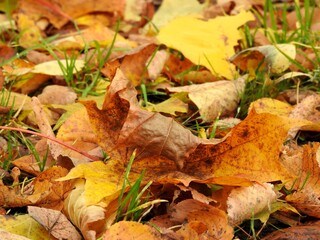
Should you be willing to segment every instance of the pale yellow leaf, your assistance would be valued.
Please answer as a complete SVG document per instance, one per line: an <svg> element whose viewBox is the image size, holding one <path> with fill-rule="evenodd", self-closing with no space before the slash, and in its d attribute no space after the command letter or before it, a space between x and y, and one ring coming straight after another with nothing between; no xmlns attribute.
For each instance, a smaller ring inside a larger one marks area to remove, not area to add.
<svg viewBox="0 0 320 240"><path fill-rule="evenodd" d="M57 61L57 60L41 63L33 67L34 68L30 71L34 73L39 73L47 75L58 76L64 76L68 70L69 67L72 66L72 72L73 74L79 71L83 68L85 62L82 60L73 60L75 61L62 59L62 60ZM65 69L67 70L62 70Z"/></svg>
<svg viewBox="0 0 320 240"><path fill-rule="evenodd" d="M5 216L1 215L0 218L0 225L2 230L5 230L11 233L26 237L26 238L34 240L43 240L45 239L50 240L54 240L55 238L51 236L50 235L47 230L43 227L30 216L26 214L25 215L9 216ZM4 239L1 233L0 238L0 239Z"/></svg>
<svg viewBox="0 0 320 240"><path fill-rule="evenodd" d="M219 17L206 21L201 20L191 16L178 17L161 29L157 37L159 42L180 51L190 60L195 64L202 65L208 68L213 74L226 77L228 79L232 79L236 73L234 67L227 59L234 55L234 46L238 45L238 42L241 38L238 28L247 22L254 19L253 13L248 12L242 12L235 16L227 16Z"/></svg>
<svg viewBox="0 0 320 240"><path fill-rule="evenodd" d="M64 177L59 179L60 180L78 179L81 178L86 180L85 187L85 204L90 205L96 204L102 201L107 205L111 201L116 197L117 193L121 190L122 186L122 176L124 169L120 162L115 160L110 160L105 164L102 162L94 162L86 164L80 164L71 170L68 175Z"/></svg>
<svg viewBox="0 0 320 240"><path fill-rule="evenodd" d="M89 240L93 240L97 238L97 235L101 234L105 229L104 223L107 222L107 217L104 208L100 206L96 205L87 205L86 201L85 192L85 180L76 180L75 187L70 193L66 199L64 203L64 211L69 219L73 222L73 224L79 228L84 238ZM114 218L111 217L113 222Z"/></svg>

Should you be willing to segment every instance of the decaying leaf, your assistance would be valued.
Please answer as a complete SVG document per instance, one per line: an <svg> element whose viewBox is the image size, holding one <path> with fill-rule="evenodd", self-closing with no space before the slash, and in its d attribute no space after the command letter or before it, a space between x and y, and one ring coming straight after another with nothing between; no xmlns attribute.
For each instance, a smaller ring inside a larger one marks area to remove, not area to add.
<svg viewBox="0 0 320 240"><path fill-rule="evenodd" d="M242 12L235 16L231 16L219 17L205 21L196 18L192 16L179 17L174 19L167 25L161 29L157 37L159 42L180 51L195 64L207 67L213 74L226 77L228 79L233 79L236 73L234 67L226 60L234 54L234 48L238 43L237 41L241 39L241 36L237 28L249 21L254 19L253 15L249 12Z"/></svg>

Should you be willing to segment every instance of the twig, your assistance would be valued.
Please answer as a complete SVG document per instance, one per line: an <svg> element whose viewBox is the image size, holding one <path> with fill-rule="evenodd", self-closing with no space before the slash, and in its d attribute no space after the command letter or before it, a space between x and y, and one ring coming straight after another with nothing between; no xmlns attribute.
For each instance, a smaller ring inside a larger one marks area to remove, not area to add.
<svg viewBox="0 0 320 240"><path fill-rule="evenodd" d="M22 132L39 136L50 140L59 144L80 154L88 158L93 161L97 161L100 160L100 159L87 153L76 148L71 145L68 144L61 141L61 140L36 132L24 129L13 127L4 126L0 126L0 129L15 131Z"/></svg>

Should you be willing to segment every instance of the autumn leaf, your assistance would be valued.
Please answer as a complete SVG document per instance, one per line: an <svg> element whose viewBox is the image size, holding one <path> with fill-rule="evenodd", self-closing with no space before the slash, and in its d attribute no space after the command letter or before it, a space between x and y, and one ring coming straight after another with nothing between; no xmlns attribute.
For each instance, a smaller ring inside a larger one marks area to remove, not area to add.
<svg viewBox="0 0 320 240"><path fill-rule="evenodd" d="M241 70L248 71L253 74L259 66L259 71L269 71L272 73L277 74L281 73L287 69L288 69L291 63L290 59L295 59L296 54L296 50L294 45L290 44L280 44L276 45L270 45L248 48L238 53L230 58L230 61L240 68Z"/></svg>
<svg viewBox="0 0 320 240"><path fill-rule="evenodd" d="M35 240L42 240L45 236L45 238L50 240L54 240L54 237L53 237L49 234L47 230L38 223L30 216L26 214L22 215L12 216L5 216L1 215L0 218L0 222L1 226L0 235L2 239L6 239L6 235L7 234L3 231L5 230L10 233L15 234L13 235L8 234L9 238L7 238L7 239L24 240L34 239ZM29 230L32 229L32 231ZM21 236L21 238L18 237Z"/></svg>
<svg viewBox="0 0 320 240"><path fill-rule="evenodd" d="M218 81L210 83L197 84L186 86L178 87L174 87L168 88L169 91L174 92L187 92L190 100L194 102L199 109L200 114L203 120L207 122L214 121L218 116L222 116L222 117L230 115L236 110L241 95L244 90L245 84L245 76L233 81Z"/></svg>
<svg viewBox="0 0 320 240"><path fill-rule="evenodd" d="M194 0L190 0L186 2L182 0L164 0L161 5L159 9L155 14L152 19L152 24L148 24L144 27L144 31L146 31L150 32L154 25L157 29L159 29L166 25L176 18L177 17L181 16L194 15L200 15L203 10L204 6L204 4L200 4L198 1ZM153 31L155 31L154 28Z"/></svg>
<svg viewBox="0 0 320 240"><path fill-rule="evenodd" d="M195 64L207 67L213 74L226 77L228 79L233 79L236 73L235 68L226 60L234 54L234 46L236 46L241 38L240 34L237 28L249 21L254 19L252 14L249 12L242 12L235 16L231 16L219 17L205 21L196 18L191 16L178 17L173 20L167 25L161 29L157 37L160 43L164 44L181 52Z"/></svg>
<svg viewBox="0 0 320 240"><path fill-rule="evenodd" d="M253 181L266 182L280 180L285 181L293 177L284 167L279 160L279 156L282 144L286 139L290 128L299 128L313 124L309 121L292 119L267 113L258 114L253 111L251 111L248 117L243 121L234 127L229 136L224 142L216 145L210 145L200 144L194 152L190 156L185 165L184 173L194 174L195 168L203 178L204 175L217 177L226 176L241 176L249 179Z"/></svg>
<svg viewBox="0 0 320 240"><path fill-rule="evenodd" d="M60 211L45 208L41 208L32 206L28 206L28 211L29 215L33 218L46 229L50 232L51 235L58 239L65 238L72 240L80 240L81 238L80 234L78 232L75 228L68 220Z"/></svg>
<svg viewBox="0 0 320 240"><path fill-rule="evenodd" d="M185 160L188 156L196 147L199 143L199 139L171 118L165 117L158 113L151 113L140 108L136 99L136 91L119 69L111 84L106 95L104 104L101 110L96 107L95 103L90 101L84 102L87 109L90 120L100 145L112 158L125 160L129 158L134 149L137 149L137 159L160 156L169 159L175 163L179 168L183 168Z"/></svg>

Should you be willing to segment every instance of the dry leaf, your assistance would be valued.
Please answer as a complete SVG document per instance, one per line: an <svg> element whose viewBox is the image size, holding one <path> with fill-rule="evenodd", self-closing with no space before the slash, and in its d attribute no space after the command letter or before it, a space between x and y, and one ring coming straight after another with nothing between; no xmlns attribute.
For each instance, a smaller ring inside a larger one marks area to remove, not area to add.
<svg viewBox="0 0 320 240"><path fill-rule="evenodd" d="M162 239L161 235L156 229L152 227L147 225L143 225L142 223L121 221L113 225L108 229L104 235L103 239L106 240L130 239L133 240L145 239L152 240L158 240Z"/></svg>
<svg viewBox="0 0 320 240"><path fill-rule="evenodd" d="M319 179L320 173L319 161L320 157L320 144L316 142L303 146L303 155L301 159L299 159L302 163L298 178L293 183L288 183L292 188L292 184L294 183L293 189L297 191L292 194L287 196L286 200L298 210L302 213L319 218L320 216L320 199L319 201L320 191Z"/></svg>
<svg viewBox="0 0 320 240"><path fill-rule="evenodd" d="M280 150L283 143L286 140L289 129L293 128L297 129L306 126L312 125L311 122L304 120L297 120L266 113L258 114L253 111L251 111L247 118L233 128L228 138L222 143L215 145L210 145L200 144L195 151L191 154L184 167L184 172L188 174L195 174L194 168L202 177L206 175L207 177L212 176L216 177L229 176L241 176L254 181L265 182L280 180L284 181L293 178L292 174L287 171L281 163L279 159Z"/></svg>
<svg viewBox="0 0 320 240"><path fill-rule="evenodd" d="M233 226L239 225L243 221L249 219L255 216L259 213L265 211L271 212L271 204L277 200L277 195L274 189L272 184L266 183L262 184L254 184L254 186L237 188L232 190L227 200L228 210L227 208L229 223Z"/></svg>
<svg viewBox="0 0 320 240"><path fill-rule="evenodd" d="M75 188L71 191L64 203L64 212L67 216L73 223L73 224L79 228L84 238L90 240L96 240L98 236L102 234L105 230L107 218L111 217L104 212L106 212L104 208L100 206L96 205L88 205L85 194L86 194L85 189L85 184L84 180L77 180L74 185ZM111 216L112 221L115 220Z"/></svg>
<svg viewBox="0 0 320 240"><path fill-rule="evenodd" d="M207 204L202 203L192 199L188 199L177 204L170 210L170 214L173 221L182 224L182 227L176 232L180 235L185 239L217 239L233 239L233 231L232 227L228 223L226 213L218 209Z"/></svg>
<svg viewBox="0 0 320 240"><path fill-rule="evenodd" d="M54 210L45 208L41 208L32 206L28 206L28 211L29 215L33 218L40 224L52 235L56 238L59 239L81 240L82 238L78 232L75 228L63 214L59 211Z"/></svg>
<svg viewBox="0 0 320 240"><path fill-rule="evenodd" d="M312 224L314 225L310 225L294 226L286 229L282 229L268 235L261 240L281 240L288 239L303 240L307 239L312 240L316 240L320 238L320 228L319 224Z"/></svg>
<svg viewBox="0 0 320 240"><path fill-rule="evenodd" d="M44 88L41 94L37 96L39 100L42 104L61 104L65 105L74 103L77 98L77 95L71 88L63 86L55 85L51 85Z"/></svg>
<svg viewBox="0 0 320 240"><path fill-rule="evenodd" d="M196 147L199 143L199 139L171 118L165 117L157 113L151 113L140 108L136 99L136 91L124 76L119 69L116 75L109 87L102 110L98 109L95 103L89 101L84 103L87 109L90 120L101 147L113 158L128 160L134 149L138 149L136 159L143 159L143 158L160 156L171 160L180 168L182 168L185 160L188 156Z"/></svg>
<svg viewBox="0 0 320 240"><path fill-rule="evenodd" d="M231 115L236 109L240 100L240 96L244 90L245 84L245 77L242 77L234 81L218 81L211 83L196 84L187 86L179 87L174 87L168 88L169 91L174 92L188 92L189 97L196 105L199 109L200 114L203 120L207 122L213 121L219 116L226 116Z"/></svg>
<svg viewBox="0 0 320 240"><path fill-rule="evenodd" d="M295 59L296 54L296 50L294 45L290 44L280 44L276 45L270 45L248 48L242 51L231 57L230 61L240 68L240 69L244 71L248 71L253 74L259 66L260 71L267 71L276 74L282 73L284 71L291 65L291 61L287 58Z"/></svg>
<svg viewBox="0 0 320 240"><path fill-rule="evenodd" d="M1 240L23 240L29 239L34 240L41 240L46 239L51 240L55 240L55 238L50 235L44 227L43 227L38 223L31 217L29 215L25 214L26 215L8 216L0 216L0 224L1 226L0 235ZM16 234L20 236L15 237L15 235L13 235L13 238L8 238L6 239L4 234L1 230L3 230L4 229L13 234Z"/></svg>

